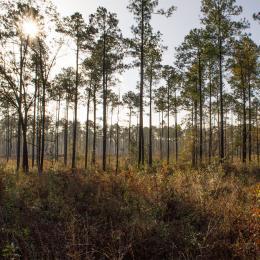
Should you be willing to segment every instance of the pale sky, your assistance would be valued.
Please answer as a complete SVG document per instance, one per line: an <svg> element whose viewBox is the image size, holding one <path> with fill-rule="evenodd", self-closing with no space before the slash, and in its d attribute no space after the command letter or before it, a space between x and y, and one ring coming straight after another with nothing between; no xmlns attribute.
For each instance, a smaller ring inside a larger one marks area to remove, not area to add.
<svg viewBox="0 0 260 260"><path fill-rule="evenodd" d="M168 50L164 53L164 63L172 65L174 61L175 46L176 47L181 44L185 36L193 28L200 26L200 0L159 0L160 3L159 7L166 8L172 5L178 7L171 18L161 17L157 15L153 17L152 22L155 31L159 30L162 32L164 45L168 46ZM105 6L109 11L117 13L119 21L119 25L122 31L124 36L131 37L131 32L130 27L134 22L132 14L127 10L128 0L53 0L60 14L63 16L71 15L75 12L79 12L83 14L84 18L88 21L89 14L94 13L98 6ZM259 45L260 43L260 27L259 23L253 20L252 17L253 13L260 11L260 0L237 0L237 3L243 7L243 13L241 17L244 17L249 20L251 27L249 31L252 35L253 40ZM123 93L129 90L135 90L138 77L138 71L126 71L121 78L120 91ZM65 55L61 59L57 61L58 66L74 66L75 62L71 53L66 51ZM80 120L85 121L84 109L80 115Z"/></svg>

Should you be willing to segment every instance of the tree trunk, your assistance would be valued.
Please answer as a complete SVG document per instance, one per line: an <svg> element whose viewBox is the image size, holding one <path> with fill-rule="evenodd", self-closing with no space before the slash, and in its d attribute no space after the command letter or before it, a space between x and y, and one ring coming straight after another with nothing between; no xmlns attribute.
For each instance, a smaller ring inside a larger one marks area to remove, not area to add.
<svg viewBox="0 0 260 260"><path fill-rule="evenodd" d="M40 165L38 174L41 175L43 171L44 160L45 144L45 123L46 117L45 119L46 107L46 84L47 83L46 80L45 69L43 66L42 47L39 39L40 58L40 66L41 72L42 90L42 105L41 132L41 144L40 161Z"/></svg>
<svg viewBox="0 0 260 260"><path fill-rule="evenodd" d="M248 110L249 116L248 135L248 148L249 162L251 162L252 158L252 119L251 102L251 87L250 80L249 78L248 89L248 95L249 105Z"/></svg>
<svg viewBox="0 0 260 260"><path fill-rule="evenodd" d="M256 145L257 161L259 167L260 161L260 157L259 153L260 155L259 151L260 149L259 145L260 147L259 142L259 133L258 118L258 103L256 106Z"/></svg>
<svg viewBox="0 0 260 260"><path fill-rule="evenodd" d="M102 161L102 165L103 171L106 171L106 157L107 139L107 87L106 68L106 34L104 30L103 36L103 63L102 67L103 83L103 146ZM106 24L104 24L104 28L106 27Z"/></svg>
<svg viewBox="0 0 260 260"><path fill-rule="evenodd" d="M241 79L243 95L243 122L242 139L242 162L245 163L246 163L247 151L246 152L247 146L246 148L247 136L246 118L246 91L243 77L242 70L241 68Z"/></svg>
<svg viewBox="0 0 260 260"><path fill-rule="evenodd" d="M201 62L200 53L199 56L199 73L198 71L199 77L199 99L200 104L199 106L200 128L199 148L199 155L200 165L202 164L203 148L203 119L202 98L202 77L201 66Z"/></svg>
<svg viewBox="0 0 260 260"><path fill-rule="evenodd" d="M218 39L219 51L219 85L220 103L220 162L223 163L224 161L225 154L224 151L224 118L223 99L223 82L222 61L223 57L222 50L222 41L220 31L220 20L219 21L219 35ZM220 19L220 17L218 18Z"/></svg>
<svg viewBox="0 0 260 260"><path fill-rule="evenodd" d="M29 169L28 155L27 138L27 114L26 112L25 118L22 122L23 141L23 162L22 167L23 165L23 170L27 175L29 171Z"/></svg>
<svg viewBox="0 0 260 260"><path fill-rule="evenodd" d="M170 87L168 82L167 91L167 165L169 165L169 159L170 155L169 157L170 151Z"/></svg>
<svg viewBox="0 0 260 260"><path fill-rule="evenodd" d="M119 129L120 131L119 126L119 106L118 106L117 121L116 140L116 174L118 173L119 165Z"/></svg>
<svg viewBox="0 0 260 260"><path fill-rule="evenodd" d="M17 153L16 166L16 170L18 173L20 166L20 161L21 143L21 123L22 105L22 94L23 76L23 44L21 39L20 46L20 68L19 91L18 116L18 121L17 140Z"/></svg>
<svg viewBox="0 0 260 260"><path fill-rule="evenodd" d="M164 125L163 114L163 110L162 112L161 127L161 131L160 146L160 158L162 161L163 157L163 143L164 129Z"/></svg>
<svg viewBox="0 0 260 260"><path fill-rule="evenodd" d="M94 114L93 131L93 142L92 159L92 165L95 165L96 163L96 86L94 86L93 96L93 100Z"/></svg>
<svg viewBox="0 0 260 260"><path fill-rule="evenodd" d="M65 120L64 127L64 165L67 166L68 152L68 120L69 104L69 98L67 93L66 104Z"/></svg>
<svg viewBox="0 0 260 260"><path fill-rule="evenodd" d="M210 79L208 80L210 80L209 85L209 136L208 157L209 164L211 164L212 150L212 87L211 70L210 72L210 76L209 74Z"/></svg>
<svg viewBox="0 0 260 260"><path fill-rule="evenodd" d="M34 167L35 161L35 140L36 124L36 106L37 98L38 82L38 69L37 58L36 58L35 75L35 87L34 98L33 115L33 120L32 142L32 168Z"/></svg>
<svg viewBox="0 0 260 260"><path fill-rule="evenodd" d="M140 58L140 114L139 133L139 143L138 160L138 164L140 167L140 164L144 165L144 140L143 121L143 98L144 78L144 4L143 0L142 0L141 13L141 46L140 51L141 49Z"/></svg>
<svg viewBox="0 0 260 260"><path fill-rule="evenodd" d="M87 112L86 127L85 148L85 170L87 169L88 163L88 152L89 130L89 117L90 101L90 97L91 91L89 88L88 95L87 108Z"/></svg>
<svg viewBox="0 0 260 260"><path fill-rule="evenodd" d="M128 137L128 155L130 159L131 149L131 127L132 113L132 108L130 108L129 113L129 122Z"/></svg>
<svg viewBox="0 0 260 260"><path fill-rule="evenodd" d="M110 128L109 143L109 166L111 163L111 154L112 142L112 138L113 124L112 126L113 120L113 105L112 103L111 111L111 115Z"/></svg>
<svg viewBox="0 0 260 260"><path fill-rule="evenodd" d="M153 75L153 69L151 72L149 86L149 150L148 163L150 167L152 166L153 158L153 154L152 137L152 93ZM151 66L153 66L152 64ZM153 62L152 63L153 65Z"/></svg>
<svg viewBox="0 0 260 260"><path fill-rule="evenodd" d="M75 91L74 110L74 115L73 134L73 138L72 157L72 171L74 175L76 172L76 155L77 137L77 117L78 99L78 93L79 75L79 70L78 72L79 66L79 40L77 37L76 59L76 74Z"/></svg>
<svg viewBox="0 0 260 260"><path fill-rule="evenodd" d="M178 161L178 119L177 115L178 117L177 106L177 94L175 89L175 153L176 165Z"/></svg>
<svg viewBox="0 0 260 260"><path fill-rule="evenodd" d="M60 113L60 105L61 99L59 94L58 107L57 115L56 126L56 143L55 156L55 160L58 161L59 159L59 129Z"/></svg>

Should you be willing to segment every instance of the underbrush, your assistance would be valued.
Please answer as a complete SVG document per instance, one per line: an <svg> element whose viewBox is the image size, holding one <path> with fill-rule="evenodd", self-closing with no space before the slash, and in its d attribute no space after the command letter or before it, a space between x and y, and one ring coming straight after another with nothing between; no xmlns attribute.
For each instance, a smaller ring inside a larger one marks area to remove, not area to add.
<svg viewBox="0 0 260 260"><path fill-rule="evenodd" d="M0 258L13 259L196 259L256 259L259 242L259 205L260 187L256 179L255 169L247 171L231 167L227 170L218 167L206 168L202 170L182 169L172 169L165 166L158 166L154 171L130 169L123 171L118 174L93 172L86 174L82 173L72 176L69 172L50 171L39 178L35 173L25 177L22 173L18 177L4 169L0 170Z"/></svg>

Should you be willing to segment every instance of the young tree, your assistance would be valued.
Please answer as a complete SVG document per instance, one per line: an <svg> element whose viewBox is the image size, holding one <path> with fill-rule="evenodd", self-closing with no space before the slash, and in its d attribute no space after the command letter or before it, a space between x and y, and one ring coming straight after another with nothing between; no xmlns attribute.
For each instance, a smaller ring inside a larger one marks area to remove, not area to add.
<svg viewBox="0 0 260 260"><path fill-rule="evenodd" d="M242 11L242 7L236 5L236 0L202 0L202 5L201 10L203 15L202 22L206 27L206 30L209 32L217 50L218 63L219 79L219 87L220 121L220 161L223 162L225 157L224 142L224 118L223 95L223 68L225 60L226 55L227 55L231 40L233 36L237 35L241 28L245 27L245 23L234 21L231 18L240 15Z"/></svg>
<svg viewBox="0 0 260 260"><path fill-rule="evenodd" d="M249 161L251 161L252 149L252 110L251 106L252 100L252 89L253 83L256 78L257 72L257 66L258 48L256 44L248 37L244 37L240 40L235 42L233 47L234 51L233 54L231 67L232 71L232 77L230 81L231 85L240 93L242 97L243 117L242 143L242 160L245 164L247 157L247 149L248 151ZM247 100L248 102L248 131L247 128ZM247 138L248 140L248 149L247 148Z"/></svg>
<svg viewBox="0 0 260 260"><path fill-rule="evenodd" d="M77 12L72 15L64 18L63 24L59 25L58 31L62 32L72 38L75 43L76 47L76 65L75 82L74 105L74 113L73 136L72 159L72 169L75 173L76 165L76 157L77 135L77 120L78 104L78 100L79 76L79 57L80 51L85 49L89 46L92 39L92 35L93 31L92 28L87 26L81 14Z"/></svg>
<svg viewBox="0 0 260 260"><path fill-rule="evenodd" d="M128 8L135 18L137 25L132 27L132 31L134 35L134 37L131 42L132 52L133 56L137 57L138 61L137 65L140 66L140 104L139 133L138 156L138 165L144 165L144 141L143 118L143 110L144 104L143 100L144 92L144 79L145 59L146 55L145 51L147 42L147 36L152 32L151 23L151 19L153 14L159 14L167 16L165 17L170 17L175 8L172 5L169 9L165 11L161 9L160 10L156 10L159 4L159 0L129 0Z"/></svg>
<svg viewBox="0 0 260 260"><path fill-rule="evenodd" d="M161 72L161 68L162 54L165 47L161 46L160 42L161 40L161 35L158 31L156 35L150 35L147 46L145 61L146 66L145 67L145 78L147 82L148 87L149 105L149 135L148 156L148 164L151 168L153 160L153 144L152 135L153 137L152 128L152 109L153 103L152 105L153 95L153 85L159 81Z"/></svg>
<svg viewBox="0 0 260 260"><path fill-rule="evenodd" d="M103 146L102 167L104 172L106 170L107 136L107 99L108 85L111 80L112 75L118 71L118 69L122 69L121 61L123 57L122 46L122 39L121 32L118 26L119 22L115 13L110 13L104 7L99 7L94 15L90 16L91 23L98 33L97 36L99 41L102 45L102 72L103 104Z"/></svg>

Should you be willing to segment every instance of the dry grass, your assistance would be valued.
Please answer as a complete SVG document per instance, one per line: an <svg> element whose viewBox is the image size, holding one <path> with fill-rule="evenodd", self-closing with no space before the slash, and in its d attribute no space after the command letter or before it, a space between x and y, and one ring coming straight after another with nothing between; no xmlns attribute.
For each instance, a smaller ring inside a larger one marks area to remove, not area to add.
<svg viewBox="0 0 260 260"><path fill-rule="evenodd" d="M125 170L116 175L112 171L107 173L101 173L96 169L87 174L83 172L73 176L64 169L58 171L54 168L40 178L35 173L28 176L20 175L18 179L12 171L4 169L0 170L0 256L10 259L142 259L256 259L259 245L259 201L260 187L256 179L259 169L255 168L248 169L226 166L224 170L220 167L206 168L202 170L182 169L175 169L169 168L165 165L158 165L152 170L144 170L140 171L133 167Z"/></svg>

